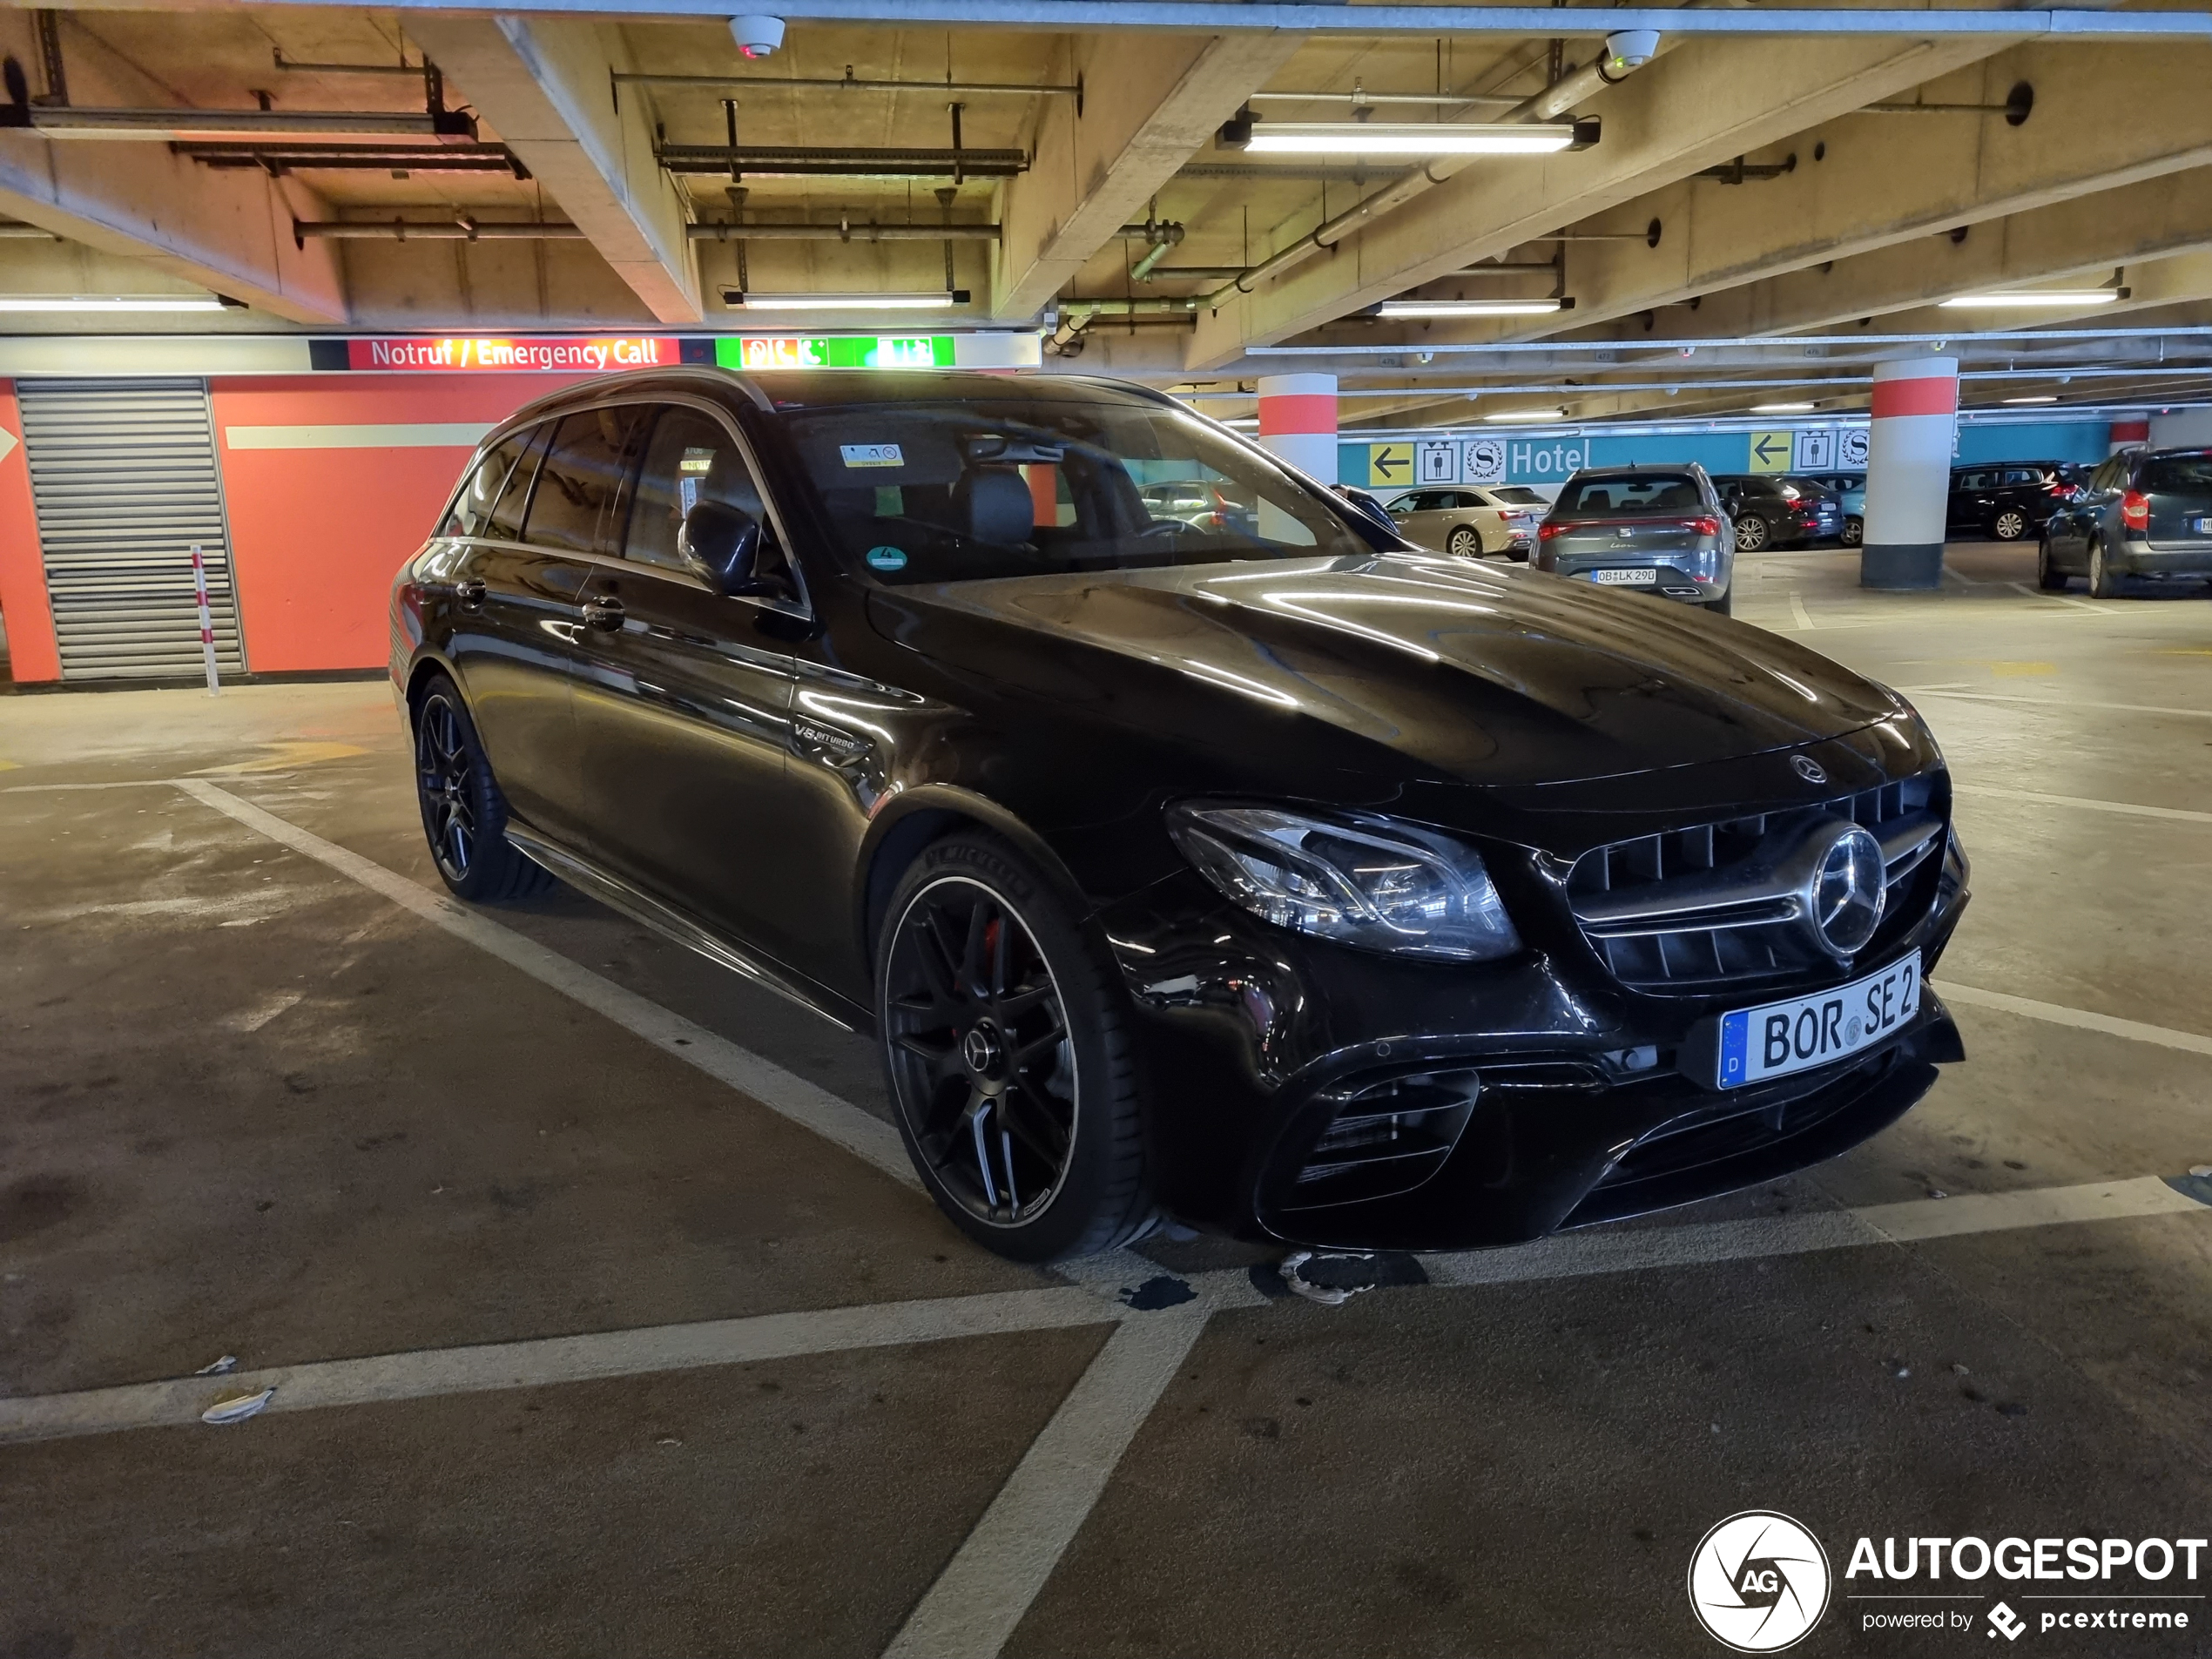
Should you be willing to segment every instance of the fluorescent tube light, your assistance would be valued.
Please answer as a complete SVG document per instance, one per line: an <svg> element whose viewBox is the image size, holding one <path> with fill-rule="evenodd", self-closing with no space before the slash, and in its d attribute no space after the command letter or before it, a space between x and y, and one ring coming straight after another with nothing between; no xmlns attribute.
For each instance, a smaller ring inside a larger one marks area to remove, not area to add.
<svg viewBox="0 0 2212 1659"><path fill-rule="evenodd" d="M2039 395L2008 397L2002 400L2003 404L2014 406L2027 405L2049 405L2057 403L2060 400L2055 395Z"/></svg>
<svg viewBox="0 0 2212 1659"><path fill-rule="evenodd" d="M1812 412L1817 406L1812 401L1793 401L1753 405L1751 412L1755 414L1801 414Z"/></svg>
<svg viewBox="0 0 2212 1659"><path fill-rule="evenodd" d="M1568 412L1562 408L1526 409L1485 414L1482 417L1486 421L1504 423L1508 422L1536 422L1563 419Z"/></svg>
<svg viewBox="0 0 2212 1659"><path fill-rule="evenodd" d="M118 296L0 295L0 313L114 313L212 312L228 308L221 299L211 295L124 295Z"/></svg>
<svg viewBox="0 0 2212 1659"><path fill-rule="evenodd" d="M1251 153L1316 155L1381 155L1418 157L1469 154L1515 155L1547 154L1588 147L1597 140L1596 123L1589 121L1567 125L1536 123L1478 124L1436 123L1432 124L1276 122L1255 122L1244 148Z"/></svg>
<svg viewBox="0 0 2212 1659"><path fill-rule="evenodd" d="M1939 302L1939 308L1993 308L2078 307L2114 302L2125 295L2125 289L2101 288L2091 290L2060 290L1989 292L1953 296Z"/></svg>
<svg viewBox="0 0 2212 1659"><path fill-rule="evenodd" d="M723 290L724 303L732 309L790 311L812 310L846 310L852 311L950 309L969 304L969 289L916 293L755 293L731 288Z"/></svg>
<svg viewBox="0 0 2212 1659"><path fill-rule="evenodd" d="M1556 298L1521 300L1402 300L1386 301L1379 306L1375 314L1385 319L1509 317L1551 314L1572 307L1573 300Z"/></svg>

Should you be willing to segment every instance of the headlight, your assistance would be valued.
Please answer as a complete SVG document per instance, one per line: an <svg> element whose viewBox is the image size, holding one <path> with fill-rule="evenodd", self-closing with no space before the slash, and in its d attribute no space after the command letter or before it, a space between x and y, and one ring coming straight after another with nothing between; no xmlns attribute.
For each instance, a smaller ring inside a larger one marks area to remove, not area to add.
<svg viewBox="0 0 2212 1659"><path fill-rule="evenodd" d="M1461 961L1493 959L1518 951L1521 942L1478 853L1450 836L1383 819L1322 819L1273 809L1182 804L1169 808L1168 827L1177 846L1199 872L1224 895L1269 922L1321 938L1380 951Z"/></svg>

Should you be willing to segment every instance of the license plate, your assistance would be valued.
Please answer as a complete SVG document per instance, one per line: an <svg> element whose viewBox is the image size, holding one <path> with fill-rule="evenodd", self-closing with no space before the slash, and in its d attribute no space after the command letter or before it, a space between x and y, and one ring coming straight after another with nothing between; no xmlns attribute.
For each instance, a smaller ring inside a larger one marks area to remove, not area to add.
<svg viewBox="0 0 2212 1659"><path fill-rule="evenodd" d="M1727 1013L1720 1022L1717 1086L1726 1089L1757 1082L1833 1062L1879 1044L1912 1021L1920 997L1920 961L1917 951L1878 972L1834 990L1811 996Z"/></svg>
<svg viewBox="0 0 2212 1659"><path fill-rule="evenodd" d="M2200 535L2212 535L2212 516L2198 516L2192 521L2191 527L2194 532Z"/></svg>
<svg viewBox="0 0 2212 1659"><path fill-rule="evenodd" d="M1590 572L1590 578L1594 583L1604 585L1646 586L1657 584L1657 572L1655 568L1601 569Z"/></svg>

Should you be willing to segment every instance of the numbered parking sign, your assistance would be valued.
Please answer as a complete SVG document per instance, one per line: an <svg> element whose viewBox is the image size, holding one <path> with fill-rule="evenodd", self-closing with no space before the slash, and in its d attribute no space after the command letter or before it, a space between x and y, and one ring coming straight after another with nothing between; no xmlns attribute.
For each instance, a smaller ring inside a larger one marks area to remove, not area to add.
<svg viewBox="0 0 2212 1659"><path fill-rule="evenodd" d="M1464 445L1461 482L1472 484L1493 484L1504 482L1507 462L1507 448L1504 440L1484 438L1468 441Z"/></svg>
<svg viewBox="0 0 2212 1659"><path fill-rule="evenodd" d="M1459 443L1453 441L1429 441L1416 443L1417 482L1426 485L1459 483Z"/></svg>

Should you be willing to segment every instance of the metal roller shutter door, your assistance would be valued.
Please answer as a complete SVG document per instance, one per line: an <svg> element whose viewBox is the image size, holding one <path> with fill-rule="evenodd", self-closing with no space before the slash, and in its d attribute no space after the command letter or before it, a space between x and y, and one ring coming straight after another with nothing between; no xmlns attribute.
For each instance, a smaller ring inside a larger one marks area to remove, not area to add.
<svg viewBox="0 0 2212 1659"><path fill-rule="evenodd" d="M24 442L64 680L196 677L204 671L191 560L193 544L202 548L219 665L229 674L245 671L206 388L202 380L24 380L17 383Z"/></svg>

